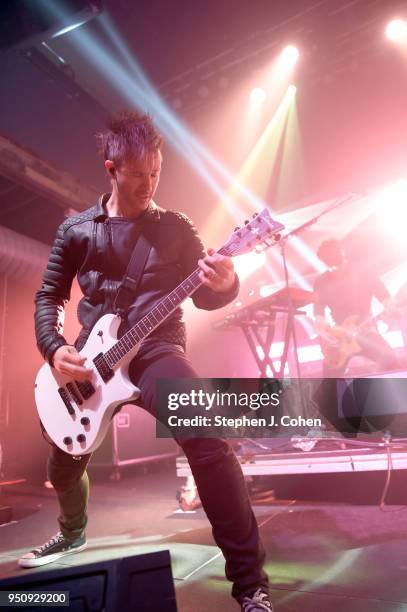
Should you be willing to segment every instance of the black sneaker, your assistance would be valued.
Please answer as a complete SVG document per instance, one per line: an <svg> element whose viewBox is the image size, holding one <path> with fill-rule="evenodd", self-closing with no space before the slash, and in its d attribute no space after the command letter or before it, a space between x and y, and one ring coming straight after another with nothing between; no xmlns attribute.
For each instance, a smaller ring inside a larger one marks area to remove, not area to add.
<svg viewBox="0 0 407 612"><path fill-rule="evenodd" d="M273 612L273 607L269 597L269 594L259 587L250 597L246 596L240 601L241 607L241 612Z"/></svg>
<svg viewBox="0 0 407 612"><path fill-rule="evenodd" d="M87 545L86 538L84 534L80 537L72 541L65 538L61 532L58 532L55 536L41 546L23 555L19 560L20 567L27 568L31 568L36 567L50 563L65 555L79 552L85 549Z"/></svg>

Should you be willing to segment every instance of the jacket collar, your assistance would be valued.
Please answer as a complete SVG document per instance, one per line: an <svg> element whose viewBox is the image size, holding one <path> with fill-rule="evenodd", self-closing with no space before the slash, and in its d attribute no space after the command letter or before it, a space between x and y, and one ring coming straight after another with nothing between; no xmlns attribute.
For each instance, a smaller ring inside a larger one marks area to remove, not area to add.
<svg viewBox="0 0 407 612"><path fill-rule="evenodd" d="M94 219L104 219L108 217L106 210L105 205L112 193L103 193L100 197L95 207L95 212ZM160 221L160 215L158 207L153 200L151 201L146 211L140 216L140 220L153 221Z"/></svg>

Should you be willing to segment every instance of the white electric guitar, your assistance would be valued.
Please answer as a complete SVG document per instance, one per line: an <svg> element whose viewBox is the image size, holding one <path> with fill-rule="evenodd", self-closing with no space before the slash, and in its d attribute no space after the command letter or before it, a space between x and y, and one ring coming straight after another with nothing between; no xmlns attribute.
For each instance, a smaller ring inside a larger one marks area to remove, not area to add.
<svg viewBox="0 0 407 612"><path fill-rule="evenodd" d="M35 385L35 399L40 419L47 433L56 445L67 453L75 456L93 452L101 443L116 409L127 403L135 403L139 395L139 390L131 383L128 373L128 365L136 354L141 341L163 322L185 299L193 294L202 285L199 275L199 267L158 304L118 340L117 334L121 319L118 315L108 314L100 318L94 326L84 347L80 352L81 356L86 358L86 366L93 370L91 381L79 382L58 372L47 364L43 365L37 375ZM268 210L264 209L242 228L237 228L232 234L229 240L217 253L231 257L243 254L255 249L261 251L271 246L284 226L270 217Z"/></svg>

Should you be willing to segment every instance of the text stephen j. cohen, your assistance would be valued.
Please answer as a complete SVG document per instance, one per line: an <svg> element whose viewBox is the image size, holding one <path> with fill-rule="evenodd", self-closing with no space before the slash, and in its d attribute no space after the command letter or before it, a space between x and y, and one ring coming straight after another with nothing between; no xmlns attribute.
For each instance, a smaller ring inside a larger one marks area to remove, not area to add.
<svg viewBox="0 0 407 612"><path fill-rule="evenodd" d="M263 407L277 408L280 404L281 391L274 393L230 393L217 391L209 393L202 390L190 390L189 392L168 394L167 408L171 411L176 411L182 408L194 407L201 408L206 412L216 409L228 408L233 407L240 411L247 409L255 411ZM173 427L271 427L279 426L294 427L300 426L317 427L322 425L322 420L318 418L306 418L301 415L277 415L271 412L266 418L255 416L251 414L240 414L237 418L220 414L213 415L203 414L196 414L192 416L180 416L171 413L167 418L168 426Z"/></svg>

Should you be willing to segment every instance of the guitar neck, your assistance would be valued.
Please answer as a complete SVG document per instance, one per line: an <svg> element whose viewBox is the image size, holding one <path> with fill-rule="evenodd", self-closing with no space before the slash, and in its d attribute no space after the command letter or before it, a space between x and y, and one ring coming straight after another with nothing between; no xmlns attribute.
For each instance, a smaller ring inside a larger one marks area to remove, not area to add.
<svg viewBox="0 0 407 612"><path fill-rule="evenodd" d="M183 301L194 293L202 284L199 275L200 267L194 271L172 291L155 306L152 310L133 326L105 353L104 357L110 367L113 368L121 361L146 337L177 309ZM218 251L219 254L226 255L227 251L223 248Z"/></svg>
<svg viewBox="0 0 407 612"><path fill-rule="evenodd" d="M126 332L102 357L111 370L124 358L131 353L136 346L178 308L183 301L194 293L202 284L200 277L200 268L197 268L170 293L156 304L152 310ZM236 228L228 242L216 252L221 255L231 257L258 249L263 250L272 246L274 240L279 240L279 233L285 227L270 217L268 210L264 209L261 213L254 213L252 221L245 221L245 225L241 228Z"/></svg>

